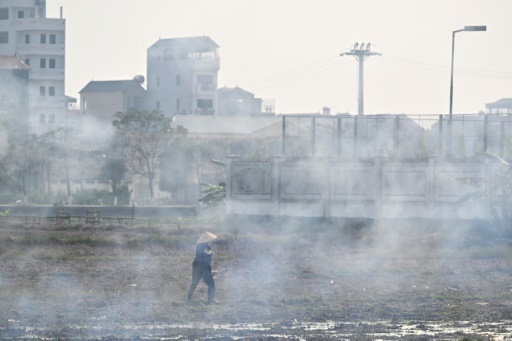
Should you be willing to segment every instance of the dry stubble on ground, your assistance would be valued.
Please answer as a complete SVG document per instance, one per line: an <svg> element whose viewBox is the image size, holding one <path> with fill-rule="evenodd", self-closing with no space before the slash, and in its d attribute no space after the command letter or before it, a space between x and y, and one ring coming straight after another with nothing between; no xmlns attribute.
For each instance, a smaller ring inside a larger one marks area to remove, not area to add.
<svg viewBox="0 0 512 341"><path fill-rule="evenodd" d="M223 324L270 323L274 326L290 327L300 322L335 322L390 321L395 324L434 321L458 321L491 322L512 320L512 249L506 240L481 228L407 223L399 225L395 222L369 225L315 224L308 226L290 223L279 226L268 224L226 224L206 227L219 235L219 240L213 244L217 304L206 305L206 286L201 282L190 303L185 300L190 278L195 242L205 226L176 227L172 226L154 227L101 226L35 227L3 225L0 231L0 338L26 337L27 328L34 328L44 336L67 338L128 338L147 336L146 326L167 326L166 335L185 338L208 337L208 332L199 327L202 323ZM364 335L368 330L354 329L352 335ZM198 328L179 328L196 324ZM238 329L239 338L245 334Z"/></svg>

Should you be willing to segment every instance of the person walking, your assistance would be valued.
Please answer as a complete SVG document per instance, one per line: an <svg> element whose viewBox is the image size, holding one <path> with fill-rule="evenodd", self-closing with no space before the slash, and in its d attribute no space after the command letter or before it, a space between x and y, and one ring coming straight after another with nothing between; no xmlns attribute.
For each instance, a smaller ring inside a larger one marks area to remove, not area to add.
<svg viewBox="0 0 512 341"><path fill-rule="evenodd" d="M215 285L211 268L212 250L210 243L218 237L210 232L206 232L201 235L196 244L196 253L192 265L192 281L189 287L187 299L191 300L194 292L200 280L202 279L208 287L208 303L213 303L215 294Z"/></svg>

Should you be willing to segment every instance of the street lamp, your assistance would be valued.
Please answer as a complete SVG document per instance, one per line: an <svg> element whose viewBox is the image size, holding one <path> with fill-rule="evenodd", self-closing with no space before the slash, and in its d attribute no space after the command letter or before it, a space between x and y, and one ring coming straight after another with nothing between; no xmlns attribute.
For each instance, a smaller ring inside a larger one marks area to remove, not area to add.
<svg viewBox="0 0 512 341"><path fill-rule="evenodd" d="M450 92L449 114L448 131L448 155L451 156L451 151L452 129L452 116L453 94L453 82L454 60L454 50L455 34L459 32L466 31L486 31L486 26L466 26L462 29L456 30L452 32L452 42L451 65L451 69Z"/></svg>

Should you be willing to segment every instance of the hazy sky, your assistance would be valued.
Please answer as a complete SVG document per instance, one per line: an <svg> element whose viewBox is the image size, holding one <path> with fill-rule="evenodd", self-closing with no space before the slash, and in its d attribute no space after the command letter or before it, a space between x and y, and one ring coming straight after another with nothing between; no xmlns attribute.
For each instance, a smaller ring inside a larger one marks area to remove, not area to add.
<svg viewBox="0 0 512 341"><path fill-rule="evenodd" d="M474 113L485 109L485 104L506 97L512 97L512 0L233 0L47 0L47 17L58 17L61 5L67 22L66 89L68 95L78 97L78 92L91 80L108 80L129 79L138 74L146 75L146 49L158 39L208 35L220 46L221 69L219 73L219 86L239 86L264 99L275 99L277 113L319 112L326 105L334 112L357 113L358 68L356 60L350 56L339 57L340 53L348 51L356 42L370 43L382 55L369 58L365 63L365 113L404 113L412 115L447 114L449 107L449 93L452 31L460 29L467 25L487 25L487 32L461 32L456 34L453 113Z"/></svg>

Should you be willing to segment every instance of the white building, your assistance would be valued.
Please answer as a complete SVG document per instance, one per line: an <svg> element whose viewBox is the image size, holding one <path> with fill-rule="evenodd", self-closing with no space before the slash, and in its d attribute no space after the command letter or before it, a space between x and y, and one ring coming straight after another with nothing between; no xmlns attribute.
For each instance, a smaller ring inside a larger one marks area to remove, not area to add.
<svg viewBox="0 0 512 341"><path fill-rule="evenodd" d="M262 114L262 99L254 97L255 95L237 86L234 88L223 87L218 90L218 115L227 115L231 116L236 115L250 116Z"/></svg>
<svg viewBox="0 0 512 341"><path fill-rule="evenodd" d="M41 134L65 125L65 19L61 18L57 19L46 18L46 0L0 0L0 54L7 55L16 55L31 68L29 76L29 134Z"/></svg>
<svg viewBox="0 0 512 341"><path fill-rule="evenodd" d="M160 39L147 49L147 108L161 110L167 117L172 117L178 114L183 115L215 115L217 106L217 95L218 73L220 66L218 51L218 45L210 38L206 36L197 37L166 39Z"/></svg>

